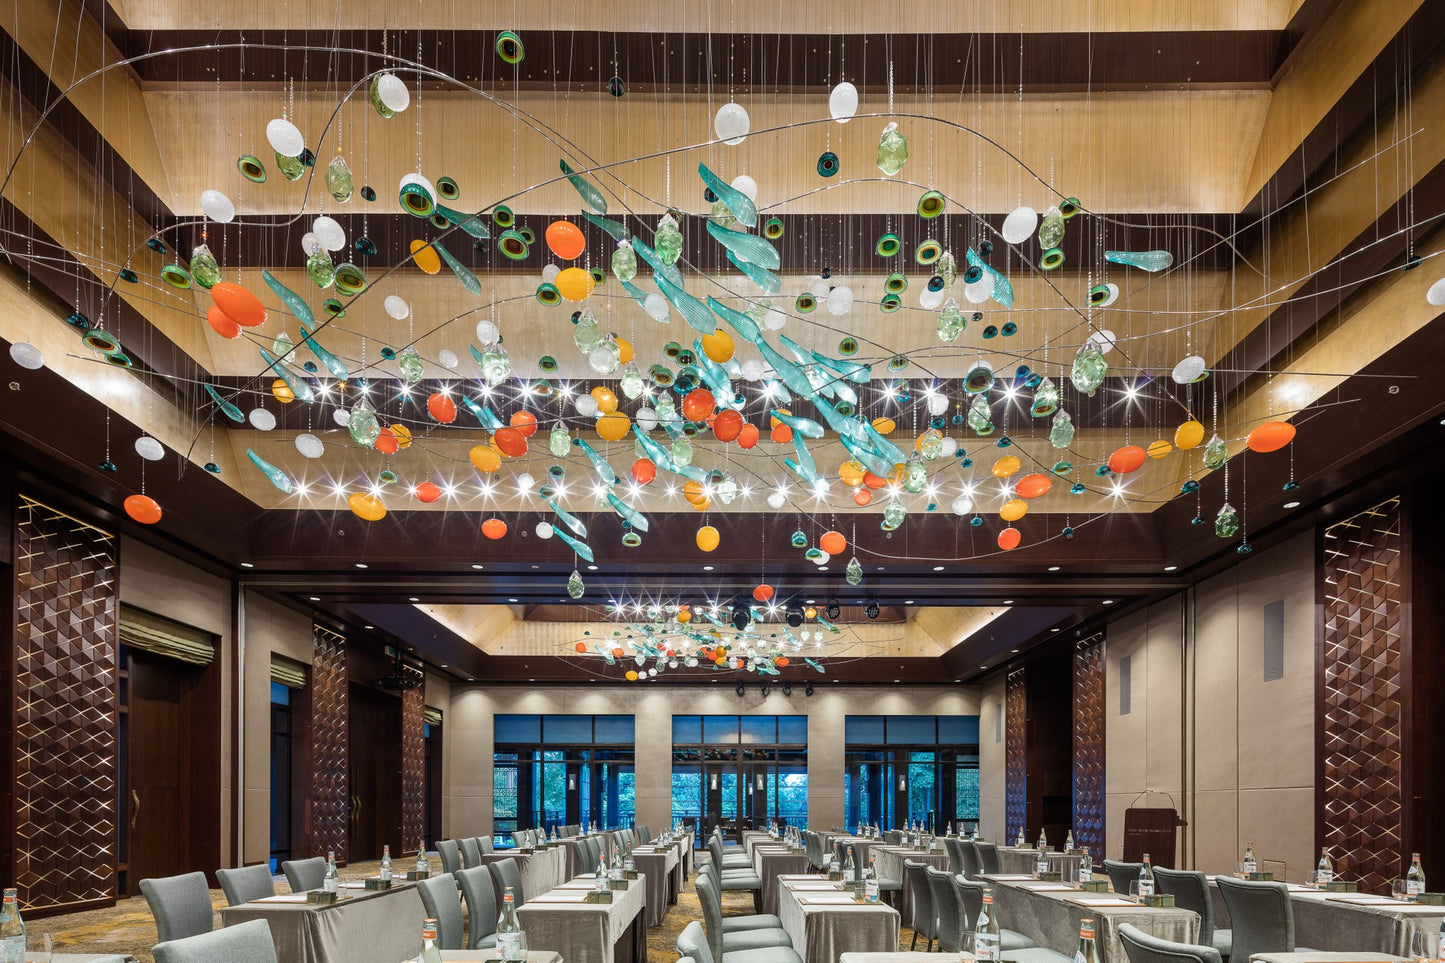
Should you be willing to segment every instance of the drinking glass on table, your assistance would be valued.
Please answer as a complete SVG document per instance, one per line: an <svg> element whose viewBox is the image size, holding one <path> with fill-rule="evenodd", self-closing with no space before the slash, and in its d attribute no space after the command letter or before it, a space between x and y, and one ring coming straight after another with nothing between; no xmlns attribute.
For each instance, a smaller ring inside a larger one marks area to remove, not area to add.
<svg viewBox="0 0 1445 963"><path fill-rule="evenodd" d="M26 963L50 963L53 955L52 946L52 938L50 932L43 932L38 941L32 941L32 947L27 949L25 956Z"/></svg>
<svg viewBox="0 0 1445 963"><path fill-rule="evenodd" d="M1391 898L1401 901L1406 901L1408 898L1408 889L1405 879L1392 879L1390 884L1391 890Z"/></svg>
<svg viewBox="0 0 1445 963"><path fill-rule="evenodd" d="M1440 934L1429 929L1421 927L1415 929L1412 934L1412 955L1414 960L1423 963L1433 963L1438 957L1440 946Z"/></svg>

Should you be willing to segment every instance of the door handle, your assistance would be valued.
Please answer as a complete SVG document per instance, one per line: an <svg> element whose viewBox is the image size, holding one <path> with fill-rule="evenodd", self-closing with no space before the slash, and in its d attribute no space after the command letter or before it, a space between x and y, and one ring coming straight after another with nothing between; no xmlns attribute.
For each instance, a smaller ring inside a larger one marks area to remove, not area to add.
<svg viewBox="0 0 1445 963"><path fill-rule="evenodd" d="M139 813L141 809L141 800L134 788L130 788L130 794L133 807L130 823L130 829L134 831Z"/></svg>

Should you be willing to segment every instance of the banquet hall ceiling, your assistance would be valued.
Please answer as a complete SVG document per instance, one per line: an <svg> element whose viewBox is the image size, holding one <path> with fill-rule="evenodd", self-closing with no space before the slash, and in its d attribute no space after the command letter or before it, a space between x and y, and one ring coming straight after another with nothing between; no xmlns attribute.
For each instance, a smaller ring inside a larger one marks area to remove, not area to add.
<svg viewBox="0 0 1445 963"><path fill-rule="evenodd" d="M1441 276L1437 225L1445 210L1445 0L840 5L779 34L776 4L686 2L630 10L632 24L607 5L425 5L408 9L370 0L334 8L271 0L238 9L193 1L26 0L4 11L1 339L35 346L45 367L29 371L6 358L6 380L22 401L0 410L6 446L35 476L63 477L102 513L129 527L120 503L142 491L164 510L154 528L134 529L218 570L358 628L364 625L463 678L614 678L595 640L650 621L646 608L728 609L765 582L777 591L758 614L776 625L786 609L840 604L821 659L834 678L959 679L1299 528L1284 502L1315 506L1352 484L1443 405L1426 373L1445 358L1438 310L1425 293ZM614 238L582 216L588 200L558 169L564 159L605 197L607 216L640 242L679 212L687 291L732 344L709 376L724 379L761 435L756 447L720 439L705 423L691 439L691 465L712 472L700 494L667 468L674 438L651 430L665 455L652 484L638 483L633 435L605 442L584 403L604 390L639 431L662 396L626 396L625 364L600 371L574 346L574 311L594 313L601 333L626 340L645 379L654 364L686 374L670 342L706 355L677 295L662 324L639 303L667 295L643 257L635 295L613 273ZM830 410L853 362L868 368L852 385L859 419L889 421L862 444L891 465L932 427L947 443L917 488L862 484ZM769 295L710 231L700 166L756 184L756 221L713 219L756 240L775 218L776 292ZM266 323L226 339L206 321L213 293L162 280L166 265L194 268L198 246L212 251L224 281L260 295ZM315 384L313 403L288 402L259 352L282 332L304 341L284 288L304 298L317 320L315 340L347 370L329 373L323 353L297 349L291 380ZM454 179L460 196L445 202L485 226L486 239L406 213L396 195L404 174ZM353 298L318 288L306 271L314 217L333 217L346 239L334 261L355 261L366 290ZM539 426L525 453L478 471L477 448L499 443L492 425L472 413L531 411ZM1043 244L1007 241L1005 217L1079 199L1045 269ZM365 398L410 445L393 453L357 443L337 417ZM267 122L284 114L301 131L317 162L288 182L267 139ZM538 300L546 266L596 268L602 281L584 302ZM106 365L65 321L73 310L117 338L134 367ZM1077 433L1062 448L1051 417L1031 415L1036 376L1048 376ZM966 251L1008 280L1012 299L966 297ZM1175 430L1196 418L1228 453L1228 471L1210 470ZM1107 377L1086 392L1070 382L1076 355L1090 343L1111 347ZM506 205L536 240L521 260L502 256L497 205ZM930 302L937 267L915 257L933 239L958 259L958 280ZM1252 430L1276 421L1298 428L1293 443L1273 454L1245 451ZM408 88L409 107L387 120L368 87L380 72ZM895 175L875 164L885 123L907 135L908 161ZM751 130L740 144L715 137L714 116L729 102L745 108ZM512 369L491 385L478 376L489 321ZM457 269L432 274L410 257L411 243L445 243ZM549 251L548 225L568 220L584 249L574 262ZM955 298L969 323L953 341L938 333L942 297ZM846 124L830 118L830 91L851 81L859 104ZM327 191L327 162L343 157L355 194L340 202ZM1151 273L1105 253L1167 251L1172 263ZM805 419L797 441L769 437L775 407ZM726 309L781 312L752 339ZM471 398L453 421L430 412L433 393ZM1110 470L1111 455L1158 444L1137 470ZM385 504L385 518L366 522L347 507L357 493ZM1176 363L1196 355L1210 371L1195 384L1172 378ZM219 191L235 206L229 223L203 209L203 192ZM962 384L986 361L997 375L991 390L972 395ZM499 56L498 34L516 31L526 55L518 64ZM143 433L164 445L164 459L144 463L132 446ZM847 545L831 557L805 558L834 531ZM1239 509L1240 531L1215 535L1224 505ZM538 490L560 466L556 514ZM403 381L397 353L417 353L415 385ZM268 176L244 178L237 158L255 155ZM918 214L925 192L939 191L945 212ZM1091 289L1118 285L1108 306L1090 307ZM251 417L230 421L207 387ZM568 436L563 456L548 451L553 426ZM482 521L506 522L505 537L483 536ZM836 155L837 174L821 176L819 156Z"/></svg>

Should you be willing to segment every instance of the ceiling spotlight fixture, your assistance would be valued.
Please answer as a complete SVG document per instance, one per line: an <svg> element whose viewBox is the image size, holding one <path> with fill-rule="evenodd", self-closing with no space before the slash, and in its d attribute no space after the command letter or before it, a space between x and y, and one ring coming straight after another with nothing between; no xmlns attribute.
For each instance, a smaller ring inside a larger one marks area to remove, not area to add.
<svg viewBox="0 0 1445 963"><path fill-rule="evenodd" d="M878 603L875 601L870 601L865 608L865 614L870 620L874 620L879 617L880 609Z"/></svg>
<svg viewBox="0 0 1445 963"><path fill-rule="evenodd" d="M734 610L732 617L732 623L734 627L740 631L746 628L749 622L749 612L745 607L741 607Z"/></svg>
<svg viewBox="0 0 1445 963"><path fill-rule="evenodd" d="M1047 567L1049 572L1056 572L1060 570L1060 566L1056 565Z"/></svg>
<svg viewBox="0 0 1445 963"><path fill-rule="evenodd" d="M248 562L241 562L240 565L243 568L250 569L254 568L254 563Z"/></svg>
<svg viewBox="0 0 1445 963"><path fill-rule="evenodd" d="M1291 501L1284 503L1282 507L1285 509L1291 509L1298 508L1302 504L1298 501Z"/></svg>
<svg viewBox="0 0 1445 963"><path fill-rule="evenodd" d="M781 688L782 694L786 697L790 697L792 693L792 686L788 683L784 683Z"/></svg>
<svg viewBox="0 0 1445 963"><path fill-rule="evenodd" d="M811 682L805 684L804 692L806 697L811 697L814 693L814 688Z"/></svg>
<svg viewBox="0 0 1445 963"><path fill-rule="evenodd" d="M1114 604L1114 600L1110 599L1106 599L1102 601L1102 605L1110 605Z"/></svg>
<svg viewBox="0 0 1445 963"><path fill-rule="evenodd" d="M828 619L833 620L839 619L841 614L841 609L837 602L829 602L826 607L825 612Z"/></svg>
<svg viewBox="0 0 1445 963"><path fill-rule="evenodd" d="M761 694L765 699L771 694L771 686L769 682L764 682L761 687Z"/></svg>
<svg viewBox="0 0 1445 963"><path fill-rule="evenodd" d="M739 682L736 687L736 694L740 697L744 696L746 691L745 685L741 682Z"/></svg>
<svg viewBox="0 0 1445 963"><path fill-rule="evenodd" d="M786 620L788 625L795 628L800 627L803 623L803 614L797 610L790 609L787 614Z"/></svg>
<svg viewBox="0 0 1445 963"><path fill-rule="evenodd" d="M1164 567L1163 571L1168 572L1172 572L1177 570L1179 566L1170 564Z"/></svg>

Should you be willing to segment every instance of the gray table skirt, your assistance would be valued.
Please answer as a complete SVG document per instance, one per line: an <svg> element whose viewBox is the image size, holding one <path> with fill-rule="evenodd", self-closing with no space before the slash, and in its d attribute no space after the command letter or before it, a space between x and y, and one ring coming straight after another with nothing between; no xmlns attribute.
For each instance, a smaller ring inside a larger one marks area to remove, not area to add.
<svg viewBox="0 0 1445 963"><path fill-rule="evenodd" d="M530 899L557 887L566 880L567 846L527 853L509 852L505 851L482 855L483 865L511 858L517 861L523 885L523 899ZM498 897L500 906L501 892Z"/></svg>
<svg viewBox="0 0 1445 963"><path fill-rule="evenodd" d="M1291 892L1291 907L1294 918L1296 944L1327 952L1385 954L1397 957L1411 957L1412 937L1419 931L1436 938L1445 915L1445 907L1427 907L1404 904L1375 906L1361 905L1330 899L1322 894L1306 892ZM1231 926L1229 913L1218 887L1211 880L1210 891L1218 928Z"/></svg>
<svg viewBox="0 0 1445 963"><path fill-rule="evenodd" d="M634 850L633 858L638 871L646 880L646 918L648 927L661 925L665 916L668 902L670 882L680 861L676 851L669 847L665 850L651 853L639 853Z"/></svg>
<svg viewBox="0 0 1445 963"><path fill-rule="evenodd" d="M796 951L803 957L804 963L836 963L844 952L893 954L897 952L900 917L896 910L883 903L822 906L804 906L798 897L807 897L808 893L796 893L784 884L778 891L778 916Z"/></svg>
<svg viewBox="0 0 1445 963"><path fill-rule="evenodd" d="M351 891L351 897L329 905L288 902L254 902L220 909L223 925L229 926L257 918L268 922L280 963L351 963L356 960L398 960L413 957L421 950L421 927L426 915L415 885L397 884L396 888L382 892Z"/></svg>
<svg viewBox="0 0 1445 963"><path fill-rule="evenodd" d="M556 951L568 963L615 963L615 944L625 934L635 918L644 913L647 896L646 879L632 880L626 891L614 891L612 904L556 903L529 902L518 910L518 918L527 937L529 949Z"/></svg>
<svg viewBox="0 0 1445 963"><path fill-rule="evenodd" d="M779 875L808 873L810 867L805 853L760 848L755 850L753 856L753 868L762 881L761 902L763 913L777 915Z"/></svg>
<svg viewBox="0 0 1445 963"><path fill-rule="evenodd" d="M1117 907L1087 906L1070 900L1106 895L1075 892L1041 892L1013 882L993 881L992 888L1001 926L1024 934L1041 946L1071 957L1077 947L1081 919L1095 919L1096 942L1102 963L1127 963L1127 956L1118 936L1119 924L1129 923L1154 936L1175 942L1196 943L1199 935L1200 917L1193 911L1181 909L1154 909L1137 906Z"/></svg>
<svg viewBox="0 0 1445 963"><path fill-rule="evenodd" d="M913 920L913 905L912 894L907 884L904 864L906 860L921 862L936 868L948 869L948 857L945 850L926 852L886 846L878 846L871 849L877 871L883 877L899 881L902 885L898 906L902 913L904 919Z"/></svg>

